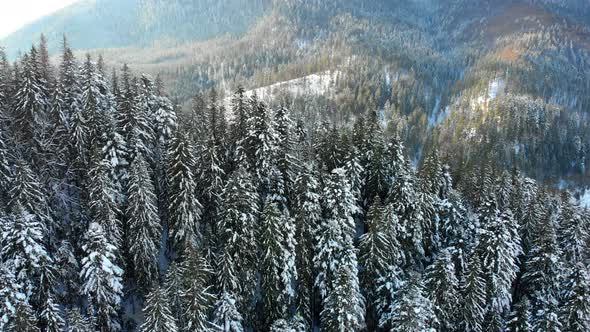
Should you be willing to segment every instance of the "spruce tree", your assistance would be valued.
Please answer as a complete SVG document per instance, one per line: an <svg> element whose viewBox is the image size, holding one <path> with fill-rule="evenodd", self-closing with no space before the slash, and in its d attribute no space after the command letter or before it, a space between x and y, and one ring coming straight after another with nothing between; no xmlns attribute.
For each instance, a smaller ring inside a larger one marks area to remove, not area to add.
<svg viewBox="0 0 590 332"><path fill-rule="evenodd" d="M24 55L22 60L22 76L19 81L16 93L14 97L13 114L14 133L18 133L20 141L26 144L30 152L26 154L30 158L39 158L38 154L42 152L40 144L43 140L44 131L48 129L49 122L47 113L49 104L48 92L46 89L46 83L40 75L37 50L34 46L29 53ZM36 159L36 163L41 161Z"/></svg>
<svg viewBox="0 0 590 332"><path fill-rule="evenodd" d="M7 332L39 332L40 330L37 326L38 322L33 310L28 303L24 302L17 305L14 318L10 322L7 327Z"/></svg>
<svg viewBox="0 0 590 332"><path fill-rule="evenodd" d="M113 184L110 176L112 168L110 162L103 160L99 160L89 171L88 195L89 201L89 213L92 221L100 225L110 242L116 247L118 253L123 241L123 232L121 223L119 219L120 211L116 200L117 193Z"/></svg>
<svg viewBox="0 0 590 332"><path fill-rule="evenodd" d="M299 163L294 154L295 141L294 138L294 130L295 124L291 117L290 112L286 107L280 107L275 113L274 123L277 136L277 166L281 173L285 186L286 196L291 199L294 188L294 184L299 167Z"/></svg>
<svg viewBox="0 0 590 332"><path fill-rule="evenodd" d="M398 176L388 200L391 204L399 219L402 231L400 235L403 248L408 260L406 263L411 264L420 264L425 258L426 253L425 249L427 226L427 222L421 200L416 178L407 164Z"/></svg>
<svg viewBox="0 0 590 332"><path fill-rule="evenodd" d="M555 232L555 215L548 207L534 226L533 232L534 236L532 241L532 245L525 261L525 271L523 278L527 292L530 296L533 315L533 326L536 331L543 326L548 327L546 324L554 325L549 320L556 319L556 307L559 302L559 294L561 266L559 264L560 253Z"/></svg>
<svg viewBox="0 0 590 332"><path fill-rule="evenodd" d="M297 276L295 268L294 226L292 218L280 210L276 202L268 202L264 207L261 218L261 223L260 246L262 255L261 260L261 280L265 309L265 314L268 326L277 319L286 317L291 308L295 294L294 285Z"/></svg>
<svg viewBox="0 0 590 332"><path fill-rule="evenodd" d="M147 290L157 281L159 275L158 262L158 257L160 246L160 241L162 229L158 213L157 202L147 162L143 159L142 155L138 155L132 163L130 171L127 208L127 218L129 230L128 236L129 246L129 251L136 280L140 289Z"/></svg>
<svg viewBox="0 0 590 332"><path fill-rule="evenodd" d="M187 136L180 131L178 131L176 136L172 141L169 148L168 157L168 168L167 181L168 187L167 191L170 195L169 200L168 215L170 222L170 237L174 248L179 251L189 245L194 245L198 243L200 236L200 225L202 207L196 196L197 184L194 173L195 161L194 155Z"/></svg>
<svg viewBox="0 0 590 332"><path fill-rule="evenodd" d="M186 252L183 261L183 273L182 277L183 283L181 294L185 309L179 325L184 331L211 331L212 327L208 320L212 307L214 297L211 293L211 287L208 286L209 278L212 273L210 266L197 250L192 248Z"/></svg>
<svg viewBox="0 0 590 332"><path fill-rule="evenodd" d="M477 254L472 254L468 262L466 274L462 279L461 292L463 299L461 310L462 321L461 328L467 332L479 332L483 331L483 324L486 307L486 294L487 290L481 260Z"/></svg>
<svg viewBox="0 0 590 332"><path fill-rule="evenodd" d="M320 224L322 215L320 201L319 188L312 165L306 165L305 169L298 177L295 183L296 193L296 200L294 213L296 234L297 243L296 248L296 269L298 274L297 301L297 306L308 324L311 325L315 302L314 295L314 275L313 271L314 241L314 237Z"/></svg>
<svg viewBox="0 0 590 332"><path fill-rule="evenodd" d="M590 330L590 278L587 267L582 263L578 263L572 267L571 272L567 275L566 282L564 286L563 303L560 312L560 320L563 325L563 331L579 332Z"/></svg>
<svg viewBox="0 0 590 332"><path fill-rule="evenodd" d="M160 287L156 287L150 292L146 298L146 302L143 311L145 319L144 323L140 326L142 332L177 332L178 330L177 324L175 318L172 316L166 291Z"/></svg>
<svg viewBox="0 0 590 332"><path fill-rule="evenodd" d="M558 241L566 262L572 266L584 260L590 253L588 252L589 248L587 243L590 238L590 231L587 225L584 221L579 211L579 207L573 206L569 201L569 197L565 197L558 221Z"/></svg>
<svg viewBox="0 0 590 332"><path fill-rule="evenodd" d="M63 319L61 311L53 296L49 296L47 299L42 312L41 313L41 318L47 332L60 332L64 330L65 324L65 320Z"/></svg>
<svg viewBox="0 0 590 332"><path fill-rule="evenodd" d="M532 328L531 321L530 302L526 296L525 296L514 306L515 308L511 315L511 319L507 322L507 330L511 332L529 332L533 331L533 326Z"/></svg>
<svg viewBox="0 0 590 332"><path fill-rule="evenodd" d="M350 185L346 179L346 175L344 169L334 169L324 188L324 218L316 236L316 254L313 259L317 274L315 283L319 290L324 306L322 320L324 326L339 326L342 315L346 315L352 324L351 328L356 330L364 326L364 299L360 291L357 266L357 256L353 241L355 226L352 216L356 208L355 201L350 189ZM326 305L336 306L337 300L343 294L338 292L345 291L339 287L346 287L346 293L349 303L345 308L346 312L334 316L335 307L326 311Z"/></svg>
<svg viewBox="0 0 590 332"><path fill-rule="evenodd" d="M78 308L76 307L67 310L67 314L68 320L66 332L93 332L94 328L91 320L81 314Z"/></svg>
<svg viewBox="0 0 590 332"><path fill-rule="evenodd" d="M330 331L344 331L348 332L359 331L364 327L364 309L362 301L358 301L358 286L350 281L356 278L356 271L352 270L348 267L342 266L335 274L331 291L326 296L323 309L321 313L321 325L323 330Z"/></svg>
<svg viewBox="0 0 590 332"><path fill-rule="evenodd" d="M230 176L223 193L222 205L217 227L219 234L220 247L224 269L228 273L225 277L233 279L236 283L237 289L234 289L234 282L227 283L227 288L222 290L229 296L235 296L232 301L236 301L240 311L246 313L245 309L249 307L255 293L258 243L259 242L257 221L258 217L258 200L251 176L245 169L239 168Z"/></svg>
<svg viewBox="0 0 590 332"><path fill-rule="evenodd" d="M404 332L416 331L425 332L434 332L438 323L434 310L434 306L431 302L424 294L422 283L418 276L413 276L397 293L397 299L389 310L388 314L382 317L381 326L388 324L397 331Z"/></svg>
<svg viewBox="0 0 590 332"><path fill-rule="evenodd" d="M228 293L224 291L221 295L215 306L216 308L214 312L213 317L212 323L221 331L226 332L243 332L244 328L242 324L243 319L241 315L237 309L236 300Z"/></svg>
<svg viewBox="0 0 590 332"><path fill-rule="evenodd" d="M456 276L455 266L453 260L452 254L450 249L443 249L435 259L433 263L427 268L425 276L425 286L428 297L434 306L438 322L438 330L443 331L454 331L457 321L458 309L460 301L459 282Z"/></svg>
<svg viewBox="0 0 590 332"><path fill-rule="evenodd" d="M0 263L0 330L4 330L7 329L7 325L14 317L16 313L16 309L18 304L26 300L26 294L23 292L22 285L18 283L12 267L5 263Z"/></svg>
<svg viewBox="0 0 590 332"><path fill-rule="evenodd" d="M518 258L521 254L522 250L518 233L518 227L515 222L510 211L503 213L498 210L492 196L483 199L479 210L480 214L480 223L482 227L478 234L479 240L476 250L476 254L480 256L483 265L487 286L488 302L493 307L489 310L497 311L498 315L502 313L510 307L512 299L511 287L519 270L518 263Z"/></svg>
<svg viewBox="0 0 590 332"><path fill-rule="evenodd" d="M46 233L42 223L38 217L17 206L14 213L8 217L3 226L1 256L4 263L14 274L17 283L23 286L22 292L25 294L27 300L33 295L40 291L40 272L44 264L53 262L47 251L46 242Z"/></svg>
<svg viewBox="0 0 590 332"><path fill-rule="evenodd" d="M96 328L100 331L108 331L121 329L118 317L118 312L121 302L121 298L123 291L122 278L123 270L116 263L115 248L107 237L107 234L99 223L94 222L89 225L84 244L82 248L84 252L84 257L81 262L82 264L81 277L83 282L81 290L81 294L86 296L90 305L90 309L96 319Z"/></svg>
<svg viewBox="0 0 590 332"><path fill-rule="evenodd" d="M177 322L181 321L182 316L184 313L183 303L184 304L183 296L184 288L184 278L185 272L184 265L175 260L169 265L164 278L164 283L163 287L165 288L170 304L170 309Z"/></svg>
<svg viewBox="0 0 590 332"><path fill-rule="evenodd" d="M374 321L378 324L378 303L389 300L381 297L387 297L387 292L384 293L379 290L382 285L379 280L388 276L389 270L402 265L401 249L397 237L396 227L398 226L397 216L389 209L382 207L378 194L373 201L373 204L369 210L365 221L368 225L368 232L361 236L360 241L360 254L359 261L363 269L361 275L361 284L367 295L367 323L370 328Z"/></svg>

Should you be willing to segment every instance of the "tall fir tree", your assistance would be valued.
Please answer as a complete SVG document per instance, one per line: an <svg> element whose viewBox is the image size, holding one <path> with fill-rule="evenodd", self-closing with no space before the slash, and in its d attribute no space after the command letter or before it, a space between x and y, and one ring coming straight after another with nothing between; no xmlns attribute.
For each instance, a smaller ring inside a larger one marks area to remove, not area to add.
<svg viewBox="0 0 590 332"><path fill-rule="evenodd" d="M184 304L184 311L178 325L185 331L212 331L213 327L208 320L212 310L214 296L211 292L211 286L208 286L212 270L205 258L194 248L189 248L184 256L183 263L183 272L182 276L183 286L180 294Z"/></svg>
<svg viewBox="0 0 590 332"><path fill-rule="evenodd" d="M179 130L176 136L172 141L169 147L168 158L167 182L168 186L167 191L170 194L168 210L170 237L174 247L177 251L181 251L185 246L197 244L200 238L200 224L202 208L197 196L197 181L194 174L195 160L192 147L186 135Z"/></svg>
<svg viewBox="0 0 590 332"><path fill-rule="evenodd" d="M451 250L447 248L442 250L435 259L433 263L427 268L425 276L425 286L427 295L434 306L434 308L438 322L438 331L454 331L458 322L458 311L461 295L460 296L459 282L456 276L456 271Z"/></svg>
<svg viewBox="0 0 590 332"><path fill-rule="evenodd" d="M81 290L81 294L87 297L91 311L96 320L96 329L99 331L106 331L119 330L121 327L118 313L121 303L121 298L123 291L122 279L123 271L120 267L116 265L116 257L115 255L116 247L112 245L108 238L106 233L100 224L93 222L89 226L83 247L84 255L80 274L83 282Z"/></svg>
<svg viewBox="0 0 590 332"><path fill-rule="evenodd" d="M562 322L564 331L578 332L590 330L590 276L587 268L583 263L578 263L572 267L566 279L567 280L564 286L563 299L563 303L560 309L560 321Z"/></svg>
<svg viewBox="0 0 590 332"><path fill-rule="evenodd" d="M247 315L251 309L251 305L255 295L257 267L257 256L259 239L258 220L258 197L250 175L245 169L239 168L230 176L224 190L221 209L217 227L219 231L220 262L218 264L221 273L229 282L224 283L225 289L220 290L235 301L238 308L243 315ZM224 296L224 305L227 305L228 298Z"/></svg>
<svg viewBox="0 0 590 332"><path fill-rule="evenodd" d="M482 263L478 255L474 253L470 257L465 274L462 278L461 289L461 293L464 299L461 308L461 328L467 332L479 332L483 331L483 323L486 310L486 296L487 292L486 281L484 277L484 272L482 268Z"/></svg>
<svg viewBox="0 0 590 332"><path fill-rule="evenodd" d="M523 297L514 307L515 307L511 315L510 319L507 323L507 330L511 332L530 332L534 330L531 324L532 319L530 309L530 302L527 297Z"/></svg>
<svg viewBox="0 0 590 332"><path fill-rule="evenodd" d="M387 315L385 315L380 323L382 326L388 324L393 327L396 331L405 332L415 331L426 332L434 332L438 323L433 305L429 299L425 296L423 286L419 276L413 276L397 293L396 300L392 305Z"/></svg>
<svg viewBox="0 0 590 332"><path fill-rule="evenodd" d="M313 315L315 304L315 296L313 263L314 251L314 237L320 224L322 216L322 209L320 203L319 185L312 165L306 165L304 169L295 182L296 194L296 200L294 206L295 229L297 242L296 249L296 269L298 274L297 293L297 305L308 325L312 324Z"/></svg>
<svg viewBox="0 0 590 332"><path fill-rule="evenodd" d="M159 276L158 258L159 254L162 232L162 228L158 213L157 200L148 165L141 155L137 155L131 166L129 181L127 209L127 218L129 230L127 239L129 243L129 253L131 257L131 264L136 281L140 289L147 290L153 287Z"/></svg>
<svg viewBox="0 0 590 332"><path fill-rule="evenodd" d="M260 251L261 249L261 284L263 292L266 324L268 326L277 319L287 317L290 313L295 295L295 291L294 287L297 276L295 268L295 257L294 226L292 218L285 212L281 212L277 203L268 201L263 210L261 218Z"/></svg>
<svg viewBox="0 0 590 332"><path fill-rule="evenodd" d="M143 310L145 316L145 320L141 327L141 331L146 332L177 332L178 329L175 318L172 316L166 291L160 287L156 287L147 295L145 306Z"/></svg>
<svg viewBox="0 0 590 332"><path fill-rule="evenodd" d="M357 208L354 197L351 192L344 169L335 169L327 180L324 190L324 219L321 224L316 235L316 254L313 259L317 274L315 283L319 290L324 306L321 323L325 326L338 326L343 314L354 324L350 327L355 330L364 327L364 299L360 291L357 266L358 266L356 249L353 243L353 238L355 230L355 225L352 216ZM338 292L345 291L340 287L345 287L349 303L346 307L346 313L340 313L334 317L334 308L326 310L326 306L337 306L338 300L343 294Z"/></svg>

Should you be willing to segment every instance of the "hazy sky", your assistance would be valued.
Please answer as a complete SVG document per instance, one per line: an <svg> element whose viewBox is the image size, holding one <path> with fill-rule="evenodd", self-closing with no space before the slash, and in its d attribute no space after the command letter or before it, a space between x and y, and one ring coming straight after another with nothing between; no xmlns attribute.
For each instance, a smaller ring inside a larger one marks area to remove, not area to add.
<svg viewBox="0 0 590 332"><path fill-rule="evenodd" d="M0 0L0 39L17 30L21 27L39 18L49 14L79 0Z"/></svg>

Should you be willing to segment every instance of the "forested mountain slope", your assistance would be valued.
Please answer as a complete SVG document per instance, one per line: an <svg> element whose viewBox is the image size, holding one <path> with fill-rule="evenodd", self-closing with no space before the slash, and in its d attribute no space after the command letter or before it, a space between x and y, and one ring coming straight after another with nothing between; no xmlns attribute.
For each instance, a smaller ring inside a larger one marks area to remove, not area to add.
<svg viewBox="0 0 590 332"><path fill-rule="evenodd" d="M378 110L389 135L399 135L406 142L412 160L417 163L436 145L457 169L474 161L490 160L507 169L516 167L537 179L575 186L589 179L590 133L588 126L590 75L590 12L587 1L521 0L433 0L243 1L194 1L188 4L178 1L99 1L81 3L43 20L8 38L4 43L14 49L13 41L27 42L41 32L50 33L50 42L59 39L62 32L67 32L73 44L82 49L77 55L89 52L95 57L102 53L106 62L118 69L126 62L134 70L160 76L175 101L187 108L196 91L214 88L227 98L239 84L252 90L331 71L340 73L327 92L290 98L293 112L304 114L311 119L326 119L349 125L368 108ZM78 39L76 25L77 20L96 23L98 36ZM285 97L275 89L264 101L277 103ZM125 18L105 18L101 14L114 11ZM286 84L278 84L288 91L295 90ZM57 50L59 43L49 42Z"/></svg>

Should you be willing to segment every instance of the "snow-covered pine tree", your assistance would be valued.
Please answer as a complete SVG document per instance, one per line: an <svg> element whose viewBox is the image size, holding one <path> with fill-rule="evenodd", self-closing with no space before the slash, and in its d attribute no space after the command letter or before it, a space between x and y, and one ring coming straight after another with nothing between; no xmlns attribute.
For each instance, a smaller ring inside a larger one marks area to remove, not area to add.
<svg viewBox="0 0 590 332"><path fill-rule="evenodd" d="M97 82L97 75L95 65L92 63L90 55L87 53L81 75L83 79L82 88L82 105L84 116L88 130L88 148L91 152L101 148L99 141L105 128L105 121L101 107L100 102L101 97L99 88Z"/></svg>
<svg viewBox="0 0 590 332"><path fill-rule="evenodd" d="M587 266L582 263L578 263L571 268L571 272L567 275L564 287L563 300L560 313L560 320L563 325L563 331L580 332L590 330L590 278Z"/></svg>
<svg viewBox="0 0 590 332"><path fill-rule="evenodd" d="M66 128L70 129L69 125L74 114L76 114L82 111L82 105L81 100L82 96L81 85L80 87L81 82L78 65L71 49L68 44L66 37L64 36L63 40L61 61L59 69L59 83L63 86L64 92L65 118L67 124Z"/></svg>
<svg viewBox="0 0 590 332"><path fill-rule="evenodd" d="M337 326L338 322L332 320L342 315L333 316L334 310L326 310L327 301L331 301L331 305L335 305L334 299L342 294L333 294L337 283L345 285L349 303L346 307L346 314L353 323L352 329L360 329L364 324L364 299L360 291L357 267L357 256L353 241L355 226L352 216L358 207L350 189L350 185L346 179L346 174L343 169L339 168L333 170L325 185L323 197L324 217L316 235L316 253L314 257L314 266L317 272L315 283L319 290L324 305L323 316L328 315L332 318L322 318L323 326Z"/></svg>
<svg viewBox="0 0 590 332"><path fill-rule="evenodd" d="M285 186L285 196L289 198L289 203L292 199L292 195L294 190L294 184L300 167L299 162L294 154L295 140L294 130L295 124L291 117L290 111L285 107L280 107L275 113L274 119L275 131L277 135L277 166L281 173Z"/></svg>
<svg viewBox="0 0 590 332"><path fill-rule="evenodd" d="M294 283L297 277L295 267L294 226L292 218L286 212L282 212L276 202L267 202L263 210L261 218L260 251L261 249L261 283L263 294L266 325L270 326L272 322L280 318L285 318L290 312L295 294Z"/></svg>
<svg viewBox="0 0 590 332"><path fill-rule="evenodd" d="M81 314L79 309L76 307L65 310L68 318L67 327L64 331L71 332L95 332L92 321L82 314Z"/></svg>
<svg viewBox="0 0 590 332"><path fill-rule="evenodd" d="M50 62L50 58L48 50L47 40L44 34L41 34L39 41L39 54L38 58L39 72L41 79L47 83L47 89L50 89L53 85L53 70L52 66Z"/></svg>
<svg viewBox="0 0 590 332"><path fill-rule="evenodd" d="M158 259L162 229L158 213L157 200L155 193L155 189L152 183L148 165L142 155L137 155L131 166L129 180L127 208L127 219L129 230L127 240L129 244L129 252L131 259L135 280L141 290L147 290L153 287L159 276Z"/></svg>
<svg viewBox="0 0 590 332"><path fill-rule="evenodd" d="M579 207L572 204L568 195L562 199L563 203L558 221L558 241L566 263L571 266L573 266L579 262L583 262L585 258L588 258L590 254L589 249L588 242L590 238L590 229L583 219L579 211Z"/></svg>
<svg viewBox="0 0 590 332"><path fill-rule="evenodd" d="M16 308L18 304L26 301L26 295L23 291L21 284L17 282L13 269L13 266L2 262L0 265L0 330L4 331L7 327L7 324L13 319L16 312Z"/></svg>
<svg viewBox="0 0 590 332"><path fill-rule="evenodd" d="M395 331L404 332L435 332L438 323L436 315L434 311L434 307L430 300L424 295L424 291L420 276L415 275L400 288L396 295L396 300L389 309L386 315L383 316L380 322L381 326L390 325Z"/></svg>
<svg viewBox="0 0 590 332"><path fill-rule="evenodd" d="M177 128L177 114L171 101L165 95L158 95L156 98L156 108L154 114L157 149L161 153L165 153L168 145L173 138Z"/></svg>
<svg viewBox="0 0 590 332"><path fill-rule="evenodd" d="M391 204L399 219L402 231L400 237L407 259L406 263L412 265L417 264L421 264L425 257L425 235L427 222L425 219L418 183L408 164L402 169L398 175L388 200Z"/></svg>
<svg viewBox="0 0 590 332"><path fill-rule="evenodd" d="M363 269L361 272L361 284L366 293L367 305L367 324L369 328L378 322L379 311L382 306L380 303L388 302L388 293L385 289L381 289L384 285L379 281L387 278L391 269L395 269L402 264L401 249L398 241L396 228L399 226L397 216L389 209L382 206L380 198L377 194L365 218L368 231L360 239L360 254L359 261Z"/></svg>
<svg viewBox="0 0 590 332"><path fill-rule="evenodd" d="M419 171L419 177L420 177L423 190L443 200L447 195L449 188L447 188L447 184L443 170L443 165L441 164L437 150L433 149L429 155L424 160Z"/></svg>
<svg viewBox="0 0 590 332"><path fill-rule="evenodd" d="M17 284L22 285L23 289L22 291L26 296L27 301L30 297L40 291L40 271L44 264L53 262L46 249L46 230L44 226L40 221L40 218L28 212L19 205L14 208L15 212L7 218L3 224L1 255L3 262L7 268L14 272L15 279Z"/></svg>
<svg viewBox="0 0 590 332"><path fill-rule="evenodd" d="M18 212L21 208L33 214L45 222L47 217L47 202L40 183L36 175L25 161L20 158L15 164L10 188L8 194L9 198L8 205L8 209L14 212ZM47 226L45 223L43 226Z"/></svg>
<svg viewBox="0 0 590 332"><path fill-rule="evenodd" d="M154 125L155 99L154 88L152 80L143 74L138 81L136 87L131 87L138 91L133 96L127 127L124 131L128 133L127 141L131 154L131 160L133 160L136 154L141 153L150 164L153 162L153 149L156 138L153 123Z"/></svg>
<svg viewBox="0 0 590 332"><path fill-rule="evenodd" d="M532 319L530 309L530 302L525 295L519 302L514 305L514 309L511 315L510 319L507 323L507 330L511 332L532 332L533 328L531 324Z"/></svg>
<svg viewBox="0 0 590 332"><path fill-rule="evenodd" d="M438 322L438 331L454 331L459 320L458 317L460 300L460 296L459 282L456 276L456 272L451 249L447 248L440 251L432 264L426 269L425 280L425 286L427 295L434 307Z"/></svg>
<svg viewBox="0 0 590 332"><path fill-rule="evenodd" d="M351 150L346 159L344 166L347 176L351 185L351 190L356 202L358 206L357 215L364 213L363 209L364 207L363 194L365 190L365 186L364 169L361 163L359 153L356 147L352 146ZM362 218L356 218L360 220Z"/></svg>
<svg viewBox="0 0 590 332"><path fill-rule="evenodd" d="M488 311L492 310L496 311L500 315L510 308L512 297L511 288L519 270L518 262L518 258L522 253L519 234L517 225L509 211L503 213L496 208L496 204L492 196L487 196L483 198L479 209L481 229L478 232L478 243L476 249L476 254L480 256L485 275L487 286L487 293L489 306Z"/></svg>
<svg viewBox="0 0 590 332"><path fill-rule="evenodd" d="M369 161L367 168L366 190L365 193L367 201L370 205L371 200L376 196L379 196L383 201L389 192L390 179L388 172L388 161L386 147L381 134L379 132L371 134L367 157Z"/></svg>
<svg viewBox="0 0 590 332"><path fill-rule="evenodd" d="M65 326L65 321L63 317L62 318L62 313L60 308L54 297L50 295L47 299L43 306L44 306L40 316L42 322L44 327L44 331L49 332L62 332Z"/></svg>
<svg viewBox="0 0 590 332"><path fill-rule="evenodd" d="M58 284L61 290L57 295L60 303L68 304L72 304L75 300L80 283L79 280L79 275L80 265L78 259L74 253L74 249L69 241L63 240L57 247L55 254L55 266L58 266L56 276L59 283Z"/></svg>
<svg viewBox="0 0 590 332"><path fill-rule="evenodd" d="M248 120L248 125L249 131L245 143L249 156L251 171L256 181L257 188L262 196L263 202L269 190L269 175L272 167L276 166L276 154L278 137L274 129L275 128L274 121L267 106L263 103L258 103L257 107L251 111L251 116Z"/></svg>
<svg viewBox="0 0 590 332"><path fill-rule="evenodd" d="M143 309L145 320L140 328L142 332L175 332L179 331L176 320L171 313L169 300L166 292L164 288L156 286L147 296L145 305Z"/></svg>
<svg viewBox="0 0 590 332"><path fill-rule="evenodd" d="M169 200L168 214L170 233L170 238L174 248L179 251L189 245L196 245L200 238L200 224L202 207L197 197L197 184L194 172L195 162L193 151L186 134L179 130L169 146L168 159L167 182L168 186L167 191L170 195Z"/></svg>
<svg viewBox="0 0 590 332"><path fill-rule="evenodd" d="M3 206L2 210L6 210L8 203L9 195L8 193L10 189L12 180L12 162L13 164L10 148L9 136L7 132L7 127L4 123L3 118L3 112L0 105L0 202Z"/></svg>
<svg viewBox="0 0 590 332"><path fill-rule="evenodd" d="M303 332L309 330L309 326L301 316L296 316L289 320L283 319L279 319L274 322L273 323L270 328L270 332Z"/></svg>
<svg viewBox="0 0 590 332"><path fill-rule="evenodd" d="M81 294L87 297L91 311L96 320L96 330L103 332L121 329L118 316L118 311L121 304L121 297L123 292L122 277L123 271L120 267L116 265L116 248L112 244L102 226L98 223L92 222L88 228L83 246L84 256L82 260L82 269L80 275L83 282L81 290Z"/></svg>
<svg viewBox="0 0 590 332"><path fill-rule="evenodd" d="M21 61L22 65L22 70L16 93L13 99L14 103L13 108L13 117L12 121L14 128L13 132L17 134L21 142L23 142L28 151L23 151L24 155L29 158L33 158L36 162L40 162L38 153L42 153L40 144L42 143L49 124L48 117L48 108L50 100L48 94L46 83L40 75L38 60L38 53L35 47L32 47L29 53L24 55Z"/></svg>
<svg viewBox="0 0 590 332"><path fill-rule="evenodd" d="M228 332L243 332L245 330L242 324L243 320L242 316L238 311L235 298L224 290L219 297L219 299L216 303L212 321L219 331Z"/></svg>
<svg viewBox="0 0 590 332"><path fill-rule="evenodd" d="M38 322L32 307L26 302L22 302L17 305L14 318L10 321L7 327L6 332L40 332L40 330L37 326Z"/></svg>
<svg viewBox="0 0 590 332"><path fill-rule="evenodd" d="M466 273L462 278L461 292L462 296L461 317L461 328L467 332L483 332L483 323L486 310L486 295L487 289L485 280L481 260L477 254L473 253L470 258L467 267Z"/></svg>
<svg viewBox="0 0 590 332"><path fill-rule="evenodd" d="M332 288L323 301L323 309L321 313L321 326L324 331L334 331L351 332L360 331L364 326L364 309L362 299L359 301L359 293L358 285L350 281L356 278L356 268L350 270L350 266L341 265L334 275L335 280L332 281Z"/></svg>
<svg viewBox="0 0 590 332"><path fill-rule="evenodd" d="M185 272L183 264L180 264L178 261L174 260L169 265L164 278L164 283L162 287L164 287L168 296L169 301L170 305L170 309L177 322L181 321L182 315L184 314L183 301L182 294L183 296L183 276Z"/></svg>
<svg viewBox="0 0 590 332"><path fill-rule="evenodd" d="M184 311L181 319L178 323L179 327L185 331L213 331L213 326L207 321L212 311L212 307L214 296L210 293L212 287L208 286L209 278L212 273L211 269L205 258L194 248L189 248L185 253L183 260L183 273L182 277L183 285L181 292L181 297L184 304Z"/></svg>
<svg viewBox="0 0 590 332"><path fill-rule="evenodd" d="M97 156L98 162L88 171L89 177L88 190L89 208L90 216L92 221L100 225L112 245L115 246L116 255L119 256L123 238L123 232L121 223L119 220L120 213L116 199L117 195L110 176L112 171L110 162L101 159Z"/></svg>
<svg viewBox="0 0 590 332"><path fill-rule="evenodd" d="M236 273L236 276L224 276L235 278L238 285L237 289L228 288L224 289L228 296L235 296L239 310L245 314L249 309L255 294L257 266L258 239L258 198L250 175L245 169L240 167L232 173L224 189L221 208L217 227L219 235L219 243L223 261L228 262L224 272ZM232 283L228 283L227 287L233 287Z"/></svg>
<svg viewBox="0 0 590 332"><path fill-rule="evenodd" d="M533 318L532 322L534 330L538 330L543 327L548 327L556 323L551 321L557 319L557 312L555 312L559 303L560 289L561 267L559 263L561 254L559 248L555 231L556 225L556 216L549 205L547 206L534 226L530 250L525 259L524 266L525 272L522 277L531 301L531 310L533 314Z"/></svg>
<svg viewBox="0 0 590 332"><path fill-rule="evenodd" d="M84 114L80 109L76 113L72 114L70 128L70 135L69 140L70 144L70 148L72 152L72 159L75 164L80 170L84 169L88 161L88 139L89 141L88 132L88 128Z"/></svg>
<svg viewBox="0 0 590 332"><path fill-rule="evenodd" d="M225 183L226 175L223 166L221 151L221 138L211 137L207 137L203 146L198 163L199 167L199 185L202 189L202 194L199 198L203 205L203 214L202 218L208 232L215 232L215 227L214 222L218 217L217 213L219 209L220 197ZM208 234L210 238L216 236L216 233ZM216 123L209 126L217 125Z"/></svg>
<svg viewBox="0 0 590 332"><path fill-rule="evenodd" d="M245 95L245 91L242 86L238 86L232 97L231 104L232 108L233 120L230 125L229 140L230 149L229 156L234 156L228 160L236 165L230 165L230 170L234 170L238 164L244 165L244 163L248 162L248 157L245 148L245 140L248 134L248 120L250 109Z"/></svg>
<svg viewBox="0 0 590 332"><path fill-rule="evenodd" d="M314 237L317 231L321 221L322 213L320 201L319 188L312 165L307 164L295 181L296 195L296 200L294 206L295 229L297 242L296 251L296 269L298 274L297 293L297 306L308 325L311 325L315 302L314 295L314 275L313 271L314 241Z"/></svg>

